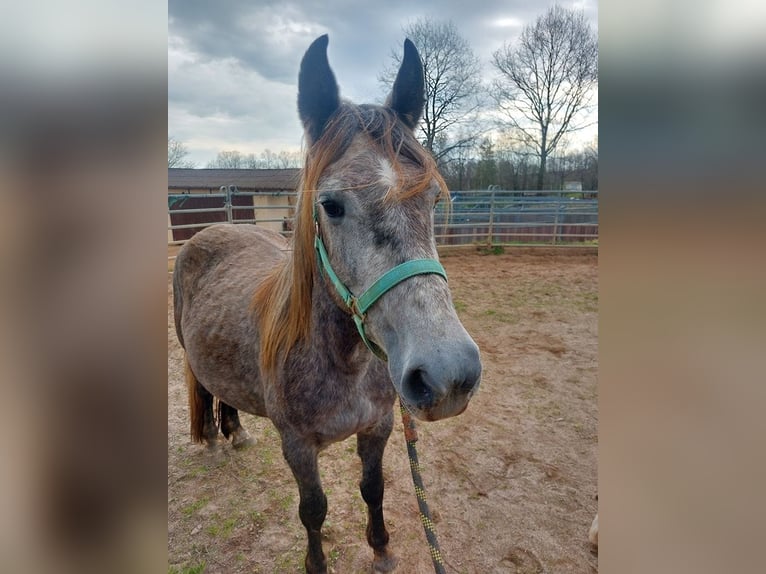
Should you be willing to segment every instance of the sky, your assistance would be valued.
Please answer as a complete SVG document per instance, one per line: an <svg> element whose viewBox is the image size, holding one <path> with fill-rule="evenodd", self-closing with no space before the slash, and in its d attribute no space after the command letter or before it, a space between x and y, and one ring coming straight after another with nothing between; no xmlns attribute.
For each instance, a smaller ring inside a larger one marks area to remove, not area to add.
<svg viewBox="0 0 766 574"><path fill-rule="evenodd" d="M531 24L555 2L541 0L393 0L370 2L347 0L234 0L214 2L195 0L169 0L168 11L168 134L183 143L190 152L186 159L203 168L221 151L230 150L258 154L268 148L273 152L301 150L303 134L296 107L298 67L303 54L313 40L324 33L329 34L328 58L340 87L341 96L357 103L381 103L386 95L377 78L382 69L390 65L392 49L400 51L405 37L403 27L417 19L452 20L482 63L484 80L489 84L495 73L490 63L493 51L516 39L525 24ZM597 0L558 1L559 5L582 10L597 31ZM591 141L596 133L596 125L578 136L581 141Z"/></svg>

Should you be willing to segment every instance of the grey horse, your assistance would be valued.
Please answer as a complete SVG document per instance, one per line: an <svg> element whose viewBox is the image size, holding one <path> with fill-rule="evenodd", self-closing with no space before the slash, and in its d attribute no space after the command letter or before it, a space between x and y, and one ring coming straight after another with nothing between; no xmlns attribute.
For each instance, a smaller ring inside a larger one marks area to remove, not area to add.
<svg viewBox="0 0 766 574"><path fill-rule="evenodd" d="M368 509L367 540L373 551L373 571L390 572L398 562L388 548L389 536L384 523L382 455L393 425L393 404L398 395L404 407L420 420L436 420L462 413L478 387L481 373L480 351L457 318L444 274L423 269L389 286L364 313L343 295L362 293L393 268L424 260L440 268L433 233L433 206L448 193L433 160L412 134L425 105L422 62L414 45L406 39L403 59L386 105L356 105L342 100L327 58L328 36L317 38L304 55L299 72L298 112L305 130L307 149L291 243L276 233L250 225L214 225L195 235L178 253L173 278L175 327L185 355L192 439L216 447L219 429L236 447L252 441L238 419L238 410L270 418L280 435L283 454L297 481L300 496L299 515L309 537L305 568L310 574L328 571L320 539L327 506L317 466L318 453L329 444L357 434L357 450L363 466L360 490ZM218 399L217 417L213 408L213 397Z"/></svg>

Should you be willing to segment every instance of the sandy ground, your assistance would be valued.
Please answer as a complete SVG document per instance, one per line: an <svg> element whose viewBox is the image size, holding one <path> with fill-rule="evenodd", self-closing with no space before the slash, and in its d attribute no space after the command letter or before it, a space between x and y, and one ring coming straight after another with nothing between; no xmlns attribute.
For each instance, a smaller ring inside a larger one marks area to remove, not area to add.
<svg viewBox="0 0 766 574"><path fill-rule="evenodd" d="M596 573L598 557L588 542L588 530L597 508L597 333L598 285L597 256L593 250L510 250L497 256L463 251L442 253L459 316L482 351L483 373L481 388L464 414L450 420L419 424L419 452L426 487L448 573ZM301 573L306 541L297 513L297 488L280 451L279 439L270 421L242 413L242 422L256 440L256 446L236 452L226 443L216 458L190 442L181 350L174 334L169 280L168 293L168 573ZM329 511L324 528L324 548L331 570L339 574L369 572L372 554L364 539L366 511L357 487L361 471L353 437L328 449L319 458ZM398 421L383 457L386 488L384 507L393 552L401 559L396 572L414 574L433 572L418 515L400 420Z"/></svg>

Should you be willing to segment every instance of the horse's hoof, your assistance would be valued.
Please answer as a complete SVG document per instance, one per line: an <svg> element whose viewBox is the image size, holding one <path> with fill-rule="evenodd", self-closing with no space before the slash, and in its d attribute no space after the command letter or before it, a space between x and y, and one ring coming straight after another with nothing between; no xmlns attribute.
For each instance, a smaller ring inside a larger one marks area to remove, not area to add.
<svg viewBox="0 0 766 574"><path fill-rule="evenodd" d="M246 448L255 444L255 442L248 432L243 429L241 432L235 432L232 437L232 447L238 450Z"/></svg>
<svg viewBox="0 0 766 574"><path fill-rule="evenodd" d="M397 567L399 560L396 556L387 552L380 554L376 554L373 561L371 572L374 574L391 572Z"/></svg>

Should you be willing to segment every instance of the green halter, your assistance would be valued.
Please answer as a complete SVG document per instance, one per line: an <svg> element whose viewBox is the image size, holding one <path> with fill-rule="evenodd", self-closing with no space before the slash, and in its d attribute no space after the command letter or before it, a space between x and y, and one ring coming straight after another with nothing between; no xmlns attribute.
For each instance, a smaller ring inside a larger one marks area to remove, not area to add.
<svg viewBox="0 0 766 574"><path fill-rule="evenodd" d="M338 277L331 266L327 252L319 232L319 224L316 209L314 205L314 219L316 228L315 247L319 258L320 266L335 288L337 292L351 312L359 333L366 346L380 359L387 361L387 357L385 353L379 346L368 339L364 329L364 323L367 310L383 295L395 286L413 276L424 274L437 274L447 279L446 273L440 262L434 259L417 259L408 261L393 268L384 274L377 280L363 293L358 297L354 296Z"/></svg>

